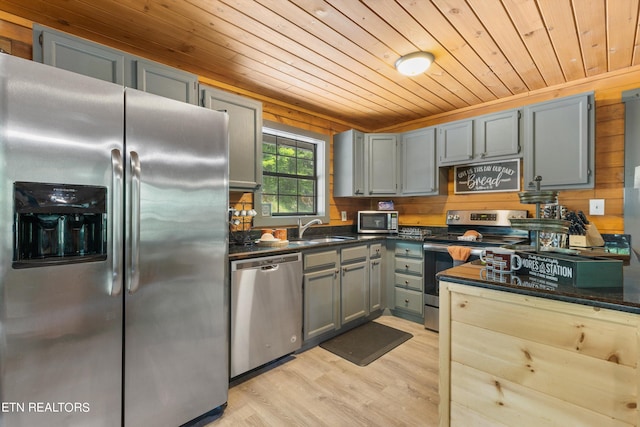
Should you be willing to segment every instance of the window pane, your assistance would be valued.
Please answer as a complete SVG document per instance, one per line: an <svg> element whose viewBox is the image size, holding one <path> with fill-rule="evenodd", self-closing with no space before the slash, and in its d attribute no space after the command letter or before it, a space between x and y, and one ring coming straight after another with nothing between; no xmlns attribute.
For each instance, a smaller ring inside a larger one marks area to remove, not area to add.
<svg viewBox="0 0 640 427"><path fill-rule="evenodd" d="M280 177L279 180L279 194L284 195L297 195L298 193L297 183L297 179L293 178L288 178Z"/></svg>
<svg viewBox="0 0 640 427"><path fill-rule="evenodd" d="M263 161L262 163L264 172L276 172L276 156L271 154L263 154Z"/></svg>
<svg viewBox="0 0 640 427"><path fill-rule="evenodd" d="M276 138L273 136L268 135L264 135L263 140L263 153L275 154L276 152Z"/></svg>
<svg viewBox="0 0 640 427"><path fill-rule="evenodd" d="M292 157L279 156L278 159L277 172L281 174L289 174L293 175L296 174L296 159Z"/></svg>
<svg viewBox="0 0 640 427"><path fill-rule="evenodd" d="M276 215L295 215L299 213L312 214L317 212L316 202L317 204L316 144L311 142L298 140L294 137L263 132L263 199L273 201L272 213Z"/></svg>
<svg viewBox="0 0 640 427"><path fill-rule="evenodd" d="M298 212L303 213L315 213L315 198L313 197L300 197L299 200L298 208Z"/></svg>
<svg viewBox="0 0 640 427"><path fill-rule="evenodd" d="M278 179L277 177L265 175L263 178L263 193L273 194L277 194L278 186Z"/></svg>
<svg viewBox="0 0 640 427"><path fill-rule="evenodd" d="M314 196L315 194L315 181L309 180L304 180L300 179L298 183L298 190L300 195L309 196Z"/></svg>
<svg viewBox="0 0 640 427"><path fill-rule="evenodd" d="M314 176L314 162L311 160L298 160L298 168L297 173L298 175L307 176Z"/></svg>
<svg viewBox="0 0 640 427"><path fill-rule="evenodd" d="M294 214L298 212L297 201L297 196L293 195L294 196L282 196L278 197L278 213L290 213Z"/></svg>
<svg viewBox="0 0 640 427"><path fill-rule="evenodd" d="M313 160L314 158L315 147L312 144L300 142L298 146L297 155L298 158L301 158Z"/></svg>
<svg viewBox="0 0 640 427"><path fill-rule="evenodd" d="M282 138L278 138L278 151L277 149L278 154L284 156L295 157L296 153L296 146L295 141L288 139Z"/></svg>

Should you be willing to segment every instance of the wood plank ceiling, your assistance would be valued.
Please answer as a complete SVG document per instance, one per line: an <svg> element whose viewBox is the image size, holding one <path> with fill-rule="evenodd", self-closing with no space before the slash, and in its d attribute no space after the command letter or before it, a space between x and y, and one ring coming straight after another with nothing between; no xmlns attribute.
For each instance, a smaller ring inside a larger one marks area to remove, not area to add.
<svg viewBox="0 0 640 427"><path fill-rule="evenodd" d="M0 0L0 9L20 17L151 59L184 69L202 76L351 124L364 130L373 130L636 65L640 62L638 48L639 0L108 0ZM430 51L435 55L435 62L426 73L415 77L401 77L393 67L397 57L418 50Z"/></svg>

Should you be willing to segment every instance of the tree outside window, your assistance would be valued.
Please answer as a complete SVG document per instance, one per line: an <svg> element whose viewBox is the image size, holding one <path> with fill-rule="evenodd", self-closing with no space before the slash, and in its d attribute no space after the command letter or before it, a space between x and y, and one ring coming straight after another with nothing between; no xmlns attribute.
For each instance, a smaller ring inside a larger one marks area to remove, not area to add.
<svg viewBox="0 0 640 427"><path fill-rule="evenodd" d="M271 203L271 215L278 216L313 215L317 213L317 153L317 144L298 139L294 136L286 136L268 133L263 130L263 142L262 146L263 154L263 174L262 203Z"/></svg>

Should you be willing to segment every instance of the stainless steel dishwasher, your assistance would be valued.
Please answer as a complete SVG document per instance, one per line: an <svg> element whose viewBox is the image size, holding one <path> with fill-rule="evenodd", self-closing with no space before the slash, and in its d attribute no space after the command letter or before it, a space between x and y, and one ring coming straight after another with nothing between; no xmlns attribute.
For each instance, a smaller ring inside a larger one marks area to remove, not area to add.
<svg viewBox="0 0 640 427"><path fill-rule="evenodd" d="M230 375L231 378L293 352L301 347L302 335L302 290L303 282L301 253L296 253L237 261L231 263Z"/></svg>

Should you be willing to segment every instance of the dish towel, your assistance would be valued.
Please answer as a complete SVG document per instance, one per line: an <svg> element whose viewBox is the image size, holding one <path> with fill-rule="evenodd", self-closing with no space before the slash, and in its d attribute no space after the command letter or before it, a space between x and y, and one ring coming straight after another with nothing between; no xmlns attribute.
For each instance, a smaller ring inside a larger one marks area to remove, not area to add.
<svg viewBox="0 0 640 427"><path fill-rule="evenodd" d="M454 266L459 265L467 261L471 253L471 248L463 246L448 246L447 249L452 258L454 262Z"/></svg>

